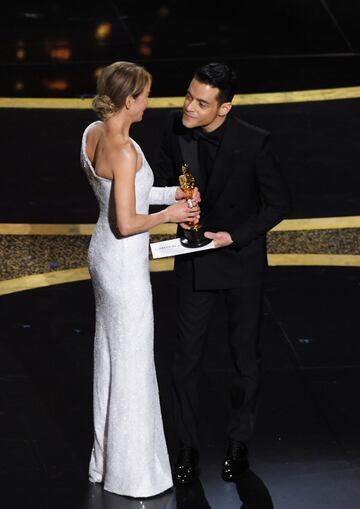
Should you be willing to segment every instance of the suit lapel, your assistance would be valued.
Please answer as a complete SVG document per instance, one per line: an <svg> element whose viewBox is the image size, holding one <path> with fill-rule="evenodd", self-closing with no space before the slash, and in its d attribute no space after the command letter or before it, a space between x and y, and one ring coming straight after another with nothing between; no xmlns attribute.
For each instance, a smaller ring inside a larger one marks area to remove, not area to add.
<svg viewBox="0 0 360 509"><path fill-rule="evenodd" d="M220 195L228 181L229 177L238 165L241 154L241 151L238 147L238 142L236 124L231 116L227 120L227 125L223 137L222 142L217 154L208 184L206 194L202 203L202 209L207 211L211 209Z"/></svg>
<svg viewBox="0 0 360 509"><path fill-rule="evenodd" d="M198 151L197 142L193 139L191 135L187 134L179 137L179 142L182 155L184 163L187 163L189 166L189 171L195 178L195 182L201 193L205 192L204 191L204 187L205 183L201 173L198 158ZM182 170L179 168L179 172Z"/></svg>

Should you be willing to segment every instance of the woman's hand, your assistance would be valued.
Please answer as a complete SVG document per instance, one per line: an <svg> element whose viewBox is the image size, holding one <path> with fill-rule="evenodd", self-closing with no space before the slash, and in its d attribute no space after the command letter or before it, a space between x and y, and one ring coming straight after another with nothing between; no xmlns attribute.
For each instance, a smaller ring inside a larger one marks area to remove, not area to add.
<svg viewBox="0 0 360 509"><path fill-rule="evenodd" d="M201 202L201 196L199 191L197 187L195 187L193 191L192 197L191 199L194 205L196 205ZM175 198L177 201L180 200L187 200L188 198L186 193L179 187L176 191Z"/></svg>
<svg viewBox="0 0 360 509"><path fill-rule="evenodd" d="M194 205L194 206L190 208L186 200L181 200L169 206L165 209L166 217L166 222L180 223L193 222L198 222L200 215L200 209L198 205Z"/></svg>

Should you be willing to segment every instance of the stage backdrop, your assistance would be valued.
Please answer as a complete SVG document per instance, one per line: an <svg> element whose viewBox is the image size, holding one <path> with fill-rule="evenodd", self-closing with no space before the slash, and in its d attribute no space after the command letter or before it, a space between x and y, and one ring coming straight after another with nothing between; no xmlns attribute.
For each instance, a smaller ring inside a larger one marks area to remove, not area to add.
<svg viewBox="0 0 360 509"><path fill-rule="evenodd" d="M97 204L80 166L79 157L81 138L84 128L96 118L91 109L61 109L1 108L0 113L2 129L2 162L0 170L1 182L0 223L95 223L97 216ZM272 133L275 147L293 198L294 207L290 218L360 215L360 155L358 138L360 130L360 99L343 100L280 104L241 106L234 107L234 111L239 117ZM151 165L155 167L160 142L165 122L170 110L165 108L155 108L146 110L142 123L133 125L131 135L142 147Z"/></svg>

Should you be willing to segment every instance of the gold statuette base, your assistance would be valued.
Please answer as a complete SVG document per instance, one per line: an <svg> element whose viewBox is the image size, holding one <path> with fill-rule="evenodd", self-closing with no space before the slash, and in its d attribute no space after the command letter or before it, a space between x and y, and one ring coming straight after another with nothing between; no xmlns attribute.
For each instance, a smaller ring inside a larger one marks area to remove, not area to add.
<svg viewBox="0 0 360 509"><path fill-rule="evenodd" d="M201 227L196 229L184 230L183 235L180 240L183 246L189 248L198 248L206 245L210 243L211 239L204 237L204 229Z"/></svg>

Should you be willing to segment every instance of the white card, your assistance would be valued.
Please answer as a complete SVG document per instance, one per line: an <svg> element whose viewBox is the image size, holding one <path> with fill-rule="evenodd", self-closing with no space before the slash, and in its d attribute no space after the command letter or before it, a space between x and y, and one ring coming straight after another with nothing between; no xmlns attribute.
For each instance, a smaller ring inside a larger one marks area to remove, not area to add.
<svg viewBox="0 0 360 509"><path fill-rule="evenodd" d="M207 245L197 248L188 248L183 246L180 241L180 238L176 238L168 240L152 243L150 243L151 252L154 259L192 253L193 252L206 250L215 248L213 240Z"/></svg>

